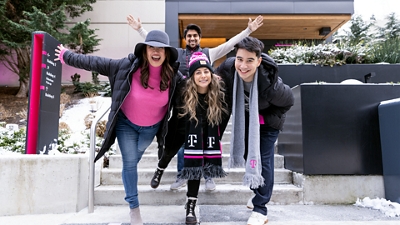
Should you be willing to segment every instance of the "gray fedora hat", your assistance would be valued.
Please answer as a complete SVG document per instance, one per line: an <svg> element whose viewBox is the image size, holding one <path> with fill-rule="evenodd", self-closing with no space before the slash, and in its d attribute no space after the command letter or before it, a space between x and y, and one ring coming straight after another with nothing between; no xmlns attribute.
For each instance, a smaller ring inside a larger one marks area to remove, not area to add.
<svg viewBox="0 0 400 225"><path fill-rule="evenodd" d="M139 43L135 46L134 55L140 57L142 53L144 47L147 45L155 47L160 47L169 48L171 53L170 63L172 63L176 61L178 57L178 53L175 47L170 46L169 43L169 38L168 34L163 31L157 30L153 30L148 33L146 37L145 42Z"/></svg>

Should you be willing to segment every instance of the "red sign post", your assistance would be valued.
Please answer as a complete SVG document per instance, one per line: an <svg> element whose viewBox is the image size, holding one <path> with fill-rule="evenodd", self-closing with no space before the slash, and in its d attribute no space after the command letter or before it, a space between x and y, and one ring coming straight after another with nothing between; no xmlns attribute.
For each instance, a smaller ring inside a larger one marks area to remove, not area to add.
<svg viewBox="0 0 400 225"><path fill-rule="evenodd" d="M32 41L31 60L29 93L28 110L28 115L25 154L45 154L57 147L60 104L61 78L62 66L59 61L54 61L56 48L60 43L52 36L44 32L32 32Z"/></svg>

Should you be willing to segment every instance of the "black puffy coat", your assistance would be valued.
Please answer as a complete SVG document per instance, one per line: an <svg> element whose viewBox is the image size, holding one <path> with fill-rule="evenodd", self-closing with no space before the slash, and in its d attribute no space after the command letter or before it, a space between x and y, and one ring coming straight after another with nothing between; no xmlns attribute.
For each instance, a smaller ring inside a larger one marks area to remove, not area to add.
<svg viewBox="0 0 400 225"><path fill-rule="evenodd" d="M273 59L266 54L262 52L262 61L258 69L258 82L259 114L264 117L265 124L275 129L282 130L286 115L285 113L294 105L294 98L293 93L290 87L282 82L282 80L278 75L278 66ZM232 100L235 69L235 57L231 57L227 59L215 70L215 74L220 75L226 86L226 97L229 109L232 109Z"/></svg>
<svg viewBox="0 0 400 225"><path fill-rule="evenodd" d="M180 82L177 88L176 94L176 98L174 98L175 103L172 115L168 123L169 124L168 133L165 138L165 150L164 148L165 153L173 157L178 151L182 146L187 138L186 133L186 127L189 122L189 116L183 117L179 117L178 114L183 111L181 107L185 104L184 99L184 95L186 84L185 80L184 82ZM222 116L222 122L219 126L220 135L221 139L227 126L229 120L230 114L225 114L225 112ZM159 154L159 159L161 156Z"/></svg>
<svg viewBox="0 0 400 225"><path fill-rule="evenodd" d="M63 55L63 60L69 65L78 68L97 72L108 77L110 83L112 94L111 99L112 97L111 108L109 114L103 141L100 151L95 157L95 161L102 157L106 151L108 151L111 146L115 142L116 134L115 130L116 118L117 113L120 109L125 99L131 88L132 75L139 67L139 59L134 54L130 54L126 57L121 59L111 59L102 57L72 53L71 51L66 51ZM179 64L180 63L176 62L171 65L174 69L175 73L170 84L168 109L167 113L164 117L157 135L157 141L159 146L163 146L168 129L167 125L167 121L170 116L170 112L174 103L171 99L173 99L176 85L183 79L182 74L178 72Z"/></svg>

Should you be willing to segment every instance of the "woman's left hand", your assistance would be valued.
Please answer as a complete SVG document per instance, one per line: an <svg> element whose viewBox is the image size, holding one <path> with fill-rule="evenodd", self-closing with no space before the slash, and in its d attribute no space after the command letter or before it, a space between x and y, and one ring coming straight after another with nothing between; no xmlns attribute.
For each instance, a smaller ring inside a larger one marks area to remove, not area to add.
<svg viewBox="0 0 400 225"><path fill-rule="evenodd" d="M55 49L56 54L55 52L56 59L55 57L54 61L58 61L60 60L59 56L60 58L60 53L63 49L67 49L61 44Z"/></svg>

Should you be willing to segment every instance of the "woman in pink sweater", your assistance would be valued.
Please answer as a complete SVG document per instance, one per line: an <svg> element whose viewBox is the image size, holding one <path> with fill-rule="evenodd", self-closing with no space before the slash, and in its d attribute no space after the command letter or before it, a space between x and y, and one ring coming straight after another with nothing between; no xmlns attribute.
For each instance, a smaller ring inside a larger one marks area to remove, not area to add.
<svg viewBox="0 0 400 225"><path fill-rule="evenodd" d="M164 138L167 132L167 122L170 110L174 104L171 100L174 95L175 87L183 78L178 71L179 64L175 62L178 54L175 48L170 46L168 36L164 31L154 30L147 35L145 42L137 44L133 53L122 59L114 59L73 53L61 45L56 50L56 60L74 67L97 72L108 77L112 91L112 103L103 144L95 159L96 162L111 146L117 137L123 161L122 178L126 195L125 200L129 203L130 211L131 225L142 225L143 223L140 215L137 185L138 181L137 166L144 152L156 135L159 146L163 146Z"/></svg>

